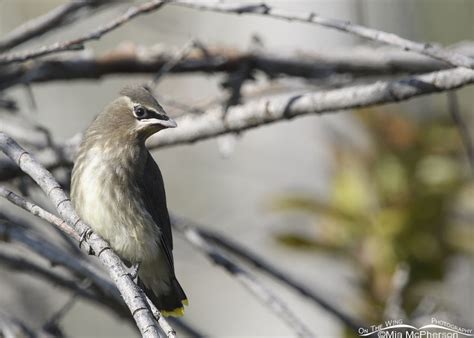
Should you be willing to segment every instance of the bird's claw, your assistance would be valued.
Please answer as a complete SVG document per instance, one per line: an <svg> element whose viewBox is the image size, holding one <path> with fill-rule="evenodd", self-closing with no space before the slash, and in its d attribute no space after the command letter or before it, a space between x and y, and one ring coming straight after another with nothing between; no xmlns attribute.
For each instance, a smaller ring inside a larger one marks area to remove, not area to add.
<svg viewBox="0 0 474 338"><path fill-rule="evenodd" d="M137 264L133 264L132 266L129 274L132 280L135 280L138 276L138 274L140 266L141 263L135 263Z"/></svg>
<svg viewBox="0 0 474 338"><path fill-rule="evenodd" d="M88 240L93 232L91 229L86 229L88 230L83 231L80 237L79 244L79 248L81 248L84 242ZM94 255L94 252L90 246L89 249L89 255Z"/></svg>

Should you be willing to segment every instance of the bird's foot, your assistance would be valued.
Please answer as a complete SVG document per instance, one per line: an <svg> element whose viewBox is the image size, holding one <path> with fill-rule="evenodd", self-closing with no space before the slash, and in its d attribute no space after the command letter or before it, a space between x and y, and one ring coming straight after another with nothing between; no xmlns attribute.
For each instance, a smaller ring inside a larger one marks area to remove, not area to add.
<svg viewBox="0 0 474 338"><path fill-rule="evenodd" d="M132 280L135 280L138 276L138 274L141 263L139 262L140 263L133 264L130 270L130 272L129 274Z"/></svg>
<svg viewBox="0 0 474 338"><path fill-rule="evenodd" d="M84 242L87 241L93 232L91 229L87 229L80 235L79 244L79 248L81 248ZM94 255L94 253L93 249L89 246L89 250L88 254L90 255Z"/></svg>

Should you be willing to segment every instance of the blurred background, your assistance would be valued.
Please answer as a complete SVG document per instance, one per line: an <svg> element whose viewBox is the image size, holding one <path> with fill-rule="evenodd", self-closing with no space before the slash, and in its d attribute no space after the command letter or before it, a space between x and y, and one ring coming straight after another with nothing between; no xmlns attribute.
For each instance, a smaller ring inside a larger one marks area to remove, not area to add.
<svg viewBox="0 0 474 338"><path fill-rule="evenodd" d="M352 317L367 325L377 324L388 318L401 319L418 326L428 324L432 315L462 326L474 327L474 280L473 249L474 189L472 174L458 130L452 121L450 111L456 103L469 131L474 132L474 90L469 86L453 94L441 93L400 103L319 116L310 116L253 129L238 136L225 136L192 144L166 148L152 153L163 171L170 210L231 238L266 259ZM118 46L159 46L172 50L179 49L193 38L208 46L219 46L249 50L258 48L280 55L323 52L344 55L358 48L375 45L356 37L316 26L276 20L259 16L227 15L166 5L158 11L137 18L76 53L102 53ZM205 334L213 337L292 336L291 329L244 289L234 278L199 254L176 233L174 254L177 273L190 301L185 317L186 322ZM398 34L409 39L449 45L474 39L474 2L470 0L273 0L266 3L282 8L317 13ZM147 82L152 74L106 76L99 80L57 81L14 87L5 92L18 103L17 117L30 124L48 127L55 142L65 141L84 129L125 84ZM27 322L32 327L40 326L70 299L70 294L35 277L11 271L0 265L0 309ZM168 114L176 116L183 114L175 102L198 108L221 103L229 92L221 86L227 79L225 74L201 74L165 75L157 85L156 92ZM138 337L135 327L107 311L78 298L60 323L64 333L71 337ZM322 308L255 269L257 276L277 294L320 337L357 336ZM0 36L64 2L49 0L0 0ZM29 48L75 37L113 19L129 7L132 2L120 2L18 48ZM344 78L328 83L283 78L271 80L277 89L325 88L350 84ZM242 92L255 93L270 80L257 75L255 81L246 82ZM0 201L0 211L7 216L28 218L25 212Z"/></svg>

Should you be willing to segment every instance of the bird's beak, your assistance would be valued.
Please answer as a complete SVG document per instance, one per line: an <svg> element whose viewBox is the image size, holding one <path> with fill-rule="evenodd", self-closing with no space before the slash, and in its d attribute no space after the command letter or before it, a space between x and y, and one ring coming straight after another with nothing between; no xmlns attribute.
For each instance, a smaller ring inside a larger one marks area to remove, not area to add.
<svg viewBox="0 0 474 338"><path fill-rule="evenodd" d="M166 128L173 128L177 127L177 124L175 120L171 118L168 117L168 120L157 120L158 122L156 123Z"/></svg>
<svg viewBox="0 0 474 338"><path fill-rule="evenodd" d="M148 119L144 119L139 122L144 123L148 125L156 126L160 126L164 128L173 128L177 127L177 123L171 118L167 116L166 115L167 119L166 120L164 119L152 118Z"/></svg>

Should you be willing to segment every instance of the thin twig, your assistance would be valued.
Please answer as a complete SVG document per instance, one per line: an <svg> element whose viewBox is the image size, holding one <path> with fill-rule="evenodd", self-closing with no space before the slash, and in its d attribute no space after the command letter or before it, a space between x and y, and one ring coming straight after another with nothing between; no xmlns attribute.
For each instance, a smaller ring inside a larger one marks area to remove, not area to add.
<svg viewBox="0 0 474 338"><path fill-rule="evenodd" d="M143 14L156 10L168 1L166 0L153 0L146 3L131 7L122 15L108 23L86 34L74 39L60 42L57 42L47 46L43 46L35 50L16 53L0 54L0 64L7 64L15 62L20 62L36 58L42 56L63 51L83 49L86 42L100 39L105 34L121 26L137 16Z"/></svg>
<svg viewBox="0 0 474 338"><path fill-rule="evenodd" d="M27 152L18 145L15 141L4 134L0 132L0 149L16 163L26 173L33 178L53 203L61 216L67 222L76 230L77 234L83 234L90 233L87 239L87 241L107 270L116 284L125 302L129 308L143 337L160 337L160 332L155 320L139 288L133 281L130 276L126 271L123 263L104 240L96 234L92 232L89 226L82 222L73 208L69 199L51 174L46 170Z"/></svg>
<svg viewBox="0 0 474 338"><path fill-rule="evenodd" d="M39 251L34 251L53 265L61 265L73 274L91 283L91 290L87 290L76 281L68 279L24 258L17 257L0 251L0 263L11 269L18 271L36 275L54 284L72 292L83 298L102 306L104 306L119 316L127 320L133 321L129 314L129 310L124 303L114 284L110 281L105 279L96 280L95 276L95 272L90 272L90 270L78 269L77 265L67 263L75 258L70 257L66 260L57 260L56 257L61 256L68 256L44 239L40 239L39 242L43 243L47 250ZM201 333L181 319L173 319L173 324L179 328L189 336L196 338L204 337L205 335ZM151 311L159 318L159 312L151 302ZM10 239L22 239L16 236ZM27 245L28 249L32 248ZM13 201L14 205L17 202Z"/></svg>
<svg viewBox="0 0 474 338"><path fill-rule="evenodd" d="M355 320L328 302L314 291L293 278L287 273L282 271L272 264L256 254L252 252L249 248L245 248L241 245L229 238L195 224L194 225L196 230L207 240L217 245L225 250L251 264L260 270L291 288L295 290L303 296L311 300L320 306L350 328L356 330L365 326Z"/></svg>
<svg viewBox="0 0 474 338"><path fill-rule="evenodd" d="M77 299L78 294L74 292L61 308L56 311L45 323L42 327L47 331L48 331L52 328L58 327L58 324L61 320L71 309L75 303Z"/></svg>
<svg viewBox="0 0 474 338"><path fill-rule="evenodd" d="M474 174L474 141L470 133L469 128L467 124L464 120L460 111L457 93L453 91L449 91L447 94L448 98L448 109L452 119L456 126L458 130L463 144L466 152L467 158L473 172Z"/></svg>
<svg viewBox="0 0 474 338"><path fill-rule="evenodd" d="M72 238L78 242L80 241L80 236L76 233L72 227L63 220L53 214L48 212L37 205L33 203L28 201L20 196L9 190L3 186L0 186L0 196L5 198L11 202L35 215L58 228L64 233ZM88 247L84 248L88 251L90 250L87 243L83 243Z"/></svg>
<svg viewBox="0 0 474 338"><path fill-rule="evenodd" d="M261 15L285 20L309 23L315 24L349 33L371 40L401 47L403 49L419 53L447 63L454 66L470 68L474 68L474 59L467 56L438 47L428 43L419 43L401 37L395 34L369 28L364 26L353 24L348 21L324 17L318 14L311 12L301 12L284 10L269 5L265 3L243 4L233 4L217 2L198 2L190 0L180 0L171 2L171 4L202 10L224 13Z"/></svg>
<svg viewBox="0 0 474 338"><path fill-rule="evenodd" d="M314 335L305 324L300 321L299 317L292 312L283 301L265 286L259 282L253 274L231 259L225 256L222 252L207 241L201 235L191 224L176 217L175 215L171 217L174 229L182 233L186 240L190 242L195 248L206 254L211 261L223 268L232 275L260 301L267 305L268 307L292 328L299 337L314 337Z"/></svg>
<svg viewBox="0 0 474 338"><path fill-rule="evenodd" d="M168 73L191 52L195 45L194 39L191 40L184 44L181 49L178 50L159 70L153 77L151 81L150 81L148 85L153 91L162 76Z"/></svg>
<svg viewBox="0 0 474 338"><path fill-rule="evenodd" d="M51 265L56 266L63 266L67 268L76 275L82 278L87 277L96 285L98 289L106 295L118 295L117 288L110 288L110 282L94 269L92 265L85 261L71 255L52 243L36 232L29 229L28 230L0 219L0 237L6 238L11 242L15 242L22 245L26 249L31 251L48 260Z"/></svg>
<svg viewBox="0 0 474 338"><path fill-rule="evenodd" d="M121 317L130 318L128 310L120 300L120 295L116 292L116 296L110 297L102 292L98 293L95 293L84 288L75 280L66 278L43 267L33 262L23 258L3 252L0 252L0 264L2 264L10 269L24 273L31 277L39 277L55 285L72 292L83 298L100 305L105 306ZM109 282L110 288L115 288L113 283Z"/></svg>
<svg viewBox="0 0 474 338"><path fill-rule="evenodd" d="M0 39L0 52L6 51L23 43L31 39L42 35L45 33L63 26L74 20L77 16L78 12L84 9L93 9L105 4L105 1L99 0L73 0L68 3L60 5L49 12L39 17L33 19L23 24L7 34Z"/></svg>
<svg viewBox="0 0 474 338"><path fill-rule="evenodd" d="M7 314L0 310L0 337L5 338L50 338L52 337L50 333L43 330L35 330L29 326L21 320L13 317L9 314ZM60 332L55 332L55 338L62 338L65 336Z"/></svg>

